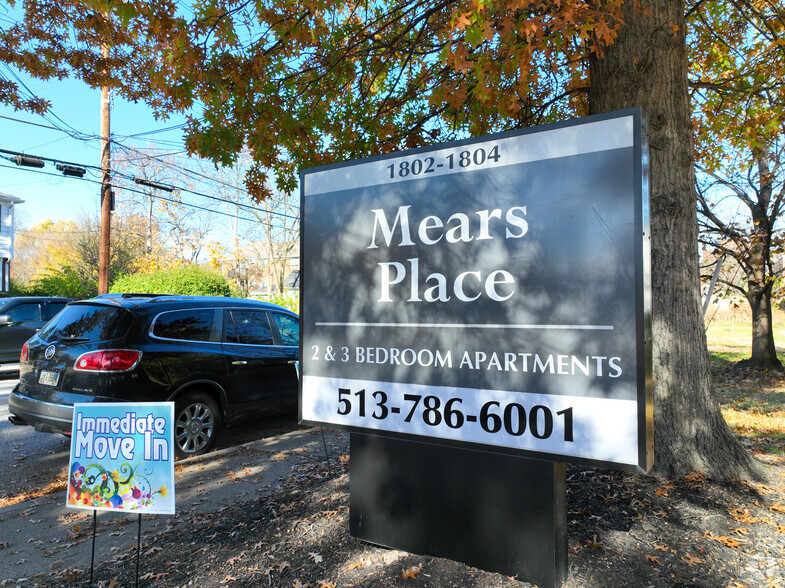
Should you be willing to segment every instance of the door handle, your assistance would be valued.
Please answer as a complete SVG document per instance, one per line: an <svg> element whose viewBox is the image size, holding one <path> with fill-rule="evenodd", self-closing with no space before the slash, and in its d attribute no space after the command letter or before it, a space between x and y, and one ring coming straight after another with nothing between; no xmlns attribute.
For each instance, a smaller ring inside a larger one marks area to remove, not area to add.
<svg viewBox="0 0 785 588"><path fill-rule="evenodd" d="M241 360L237 360L239 361L234 361L233 360L232 365L247 365L247 361Z"/></svg>

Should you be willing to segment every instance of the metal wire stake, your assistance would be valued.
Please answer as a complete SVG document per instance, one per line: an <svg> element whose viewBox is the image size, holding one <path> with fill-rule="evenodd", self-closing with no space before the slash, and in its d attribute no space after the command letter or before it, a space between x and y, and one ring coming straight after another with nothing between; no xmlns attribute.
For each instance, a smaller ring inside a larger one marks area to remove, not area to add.
<svg viewBox="0 0 785 588"><path fill-rule="evenodd" d="M92 536L91 559L90 574L89 585L92 586L93 582L94 568L95 552L96 538L97 516L97 510L93 508L93 523Z"/></svg>
<svg viewBox="0 0 785 588"><path fill-rule="evenodd" d="M139 582L139 566L141 551L141 526L142 516L140 512L138 515L138 524L137 547L136 567L135 578L135 587L138 588Z"/></svg>

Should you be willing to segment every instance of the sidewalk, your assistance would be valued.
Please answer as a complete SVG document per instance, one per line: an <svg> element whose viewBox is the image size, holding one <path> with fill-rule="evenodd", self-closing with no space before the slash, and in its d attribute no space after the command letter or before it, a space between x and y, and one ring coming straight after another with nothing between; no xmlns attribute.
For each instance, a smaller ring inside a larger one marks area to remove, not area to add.
<svg viewBox="0 0 785 588"><path fill-rule="evenodd" d="M151 537L189 519L217 513L230 504L251 500L273 489L298 469L306 465L325 462L325 443L328 447L330 464L337 464L340 455L348 452L348 434L316 428L308 428L211 453L207 455L177 462L175 469L176 515L146 515L142 517L142 543L149 543ZM92 543L93 511L65 508L65 491L26 501L0 509L0 586L29 586L46 577L72 570L74 575L89 574ZM100 511L97 517L95 564L136 549L139 515Z"/></svg>

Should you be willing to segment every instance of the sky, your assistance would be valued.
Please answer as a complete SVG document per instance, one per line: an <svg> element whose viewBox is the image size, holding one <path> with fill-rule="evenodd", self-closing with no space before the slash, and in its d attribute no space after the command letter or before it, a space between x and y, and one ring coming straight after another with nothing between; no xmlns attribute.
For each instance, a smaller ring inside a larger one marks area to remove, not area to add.
<svg viewBox="0 0 785 588"><path fill-rule="evenodd" d="M69 80L45 82L28 78L22 78L28 89L53 103L50 112L44 117L0 105L0 149L83 165L100 166L100 90L92 89L79 80ZM17 225L28 228L48 219L73 219L86 212L98 212L100 197L100 177L97 170L88 171L84 178L96 181L65 177L49 161L43 169L17 166L6 159L0 159L0 193L12 195L26 201L17 208ZM110 127L113 138L132 148L177 152L183 151L182 130L176 127L186 121L181 115L164 121L156 121L150 109L142 104L133 104L113 96ZM21 75L0 63L0 73L6 76ZM115 148L112 161L118 162L127 154Z"/></svg>

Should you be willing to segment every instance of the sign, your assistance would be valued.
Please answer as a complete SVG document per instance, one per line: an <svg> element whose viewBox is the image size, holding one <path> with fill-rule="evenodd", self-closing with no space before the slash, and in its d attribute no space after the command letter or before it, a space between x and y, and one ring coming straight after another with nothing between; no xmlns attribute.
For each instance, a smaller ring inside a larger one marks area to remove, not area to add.
<svg viewBox="0 0 785 588"><path fill-rule="evenodd" d="M519 453L538 458L648 470L653 461L647 155L641 112L636 109L566 123L469 140L304 171L302 177L301 421L357 431Z"/></svg>
<svg viewBox="0 0 785 588"><path fill-rule="evenodd" d="M96 510L129 511L137 513L175 514L173 425L174 405L171 401L150 403L75 403L72 428L67 507Z"/></svg>

